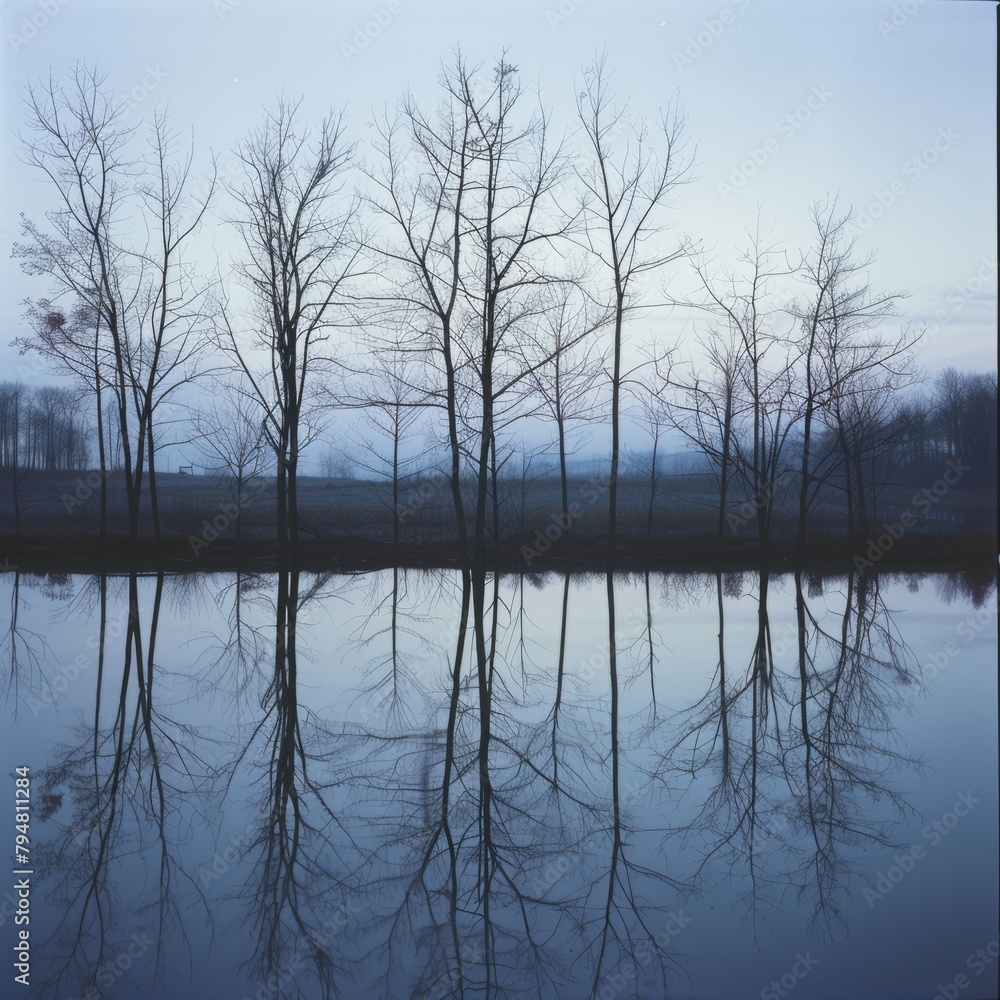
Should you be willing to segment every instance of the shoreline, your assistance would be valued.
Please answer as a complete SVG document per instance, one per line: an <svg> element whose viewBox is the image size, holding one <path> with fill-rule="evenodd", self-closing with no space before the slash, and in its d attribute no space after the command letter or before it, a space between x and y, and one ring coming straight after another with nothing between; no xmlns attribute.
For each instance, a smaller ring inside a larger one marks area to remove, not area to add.
<svg viewBox="0 0 1000 1000"><path fill-rule="evenodd" d="M277 571L278 547L275 539L232 540L220 539L193 552L188 537L146 538L131 546L125 536L110 536L104 546L98 537L33 533L0 538L0 570L36 572L111 572L134 569L178 572ZM904 535L883 551L872 538L851 544L845 537L817 540L808 545L801 569L810 572L839 573L859 571L872 575L889 570L896 572L945 572L949 570L996 571L997 536L971 532L963 535L927 534ZM794 541L773 540L765 563L754 540L744 538L728 539L721 545L715 536L687 535L663 538L624 536L617 540L616 572L732 572L753 570L794 571L797 561ZM366 572L389 568L456 569L460 564L454 543L394 544L351 536L321 539L301 538L296 566L303 571ZM507 540L487 548L488 571L521 574L607 572L605 537L566 535L539 553L534 536Z"/></svg>

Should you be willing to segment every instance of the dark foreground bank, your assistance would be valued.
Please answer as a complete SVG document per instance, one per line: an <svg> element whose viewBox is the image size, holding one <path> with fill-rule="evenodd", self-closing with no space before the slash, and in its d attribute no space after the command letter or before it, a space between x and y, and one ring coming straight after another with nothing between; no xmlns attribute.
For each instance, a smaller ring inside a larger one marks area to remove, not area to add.
<svg viewBox="0 0 1000 1000"><path fill-rule="evenodd" d="M279 549L273 540L236 541L222 538L206 545L193 545L191 538L144 539L132 544L122 537L110 537L103 543L93 536L32 534L19 537L0 537L0 569L52 572L86 572L96 569L164 569L176 572L213 572L241 568L266 570L278 567ZM995 569L997 537L983 533L962 535L905 535L897 540L883 535L857 542L835 537L808 546L801 567L813 571L874 573L885 570L917 572L953 569ZM774 541L765 555L753 540L731 539L721 544L713 535L661 539L619 538L615 565L621 571L735 571L770 567L780 571L794 568L799 559L793 542ZM361 571L392 567L453 568L462 564L454 542L397 545L352 536L333 539L303 538L294 563L303 570ZM604 571L607 566L607 546L605 537L564 536L544 545L535 533L488 546L487 561L490 569L511 573L584 572Z"/></svg>

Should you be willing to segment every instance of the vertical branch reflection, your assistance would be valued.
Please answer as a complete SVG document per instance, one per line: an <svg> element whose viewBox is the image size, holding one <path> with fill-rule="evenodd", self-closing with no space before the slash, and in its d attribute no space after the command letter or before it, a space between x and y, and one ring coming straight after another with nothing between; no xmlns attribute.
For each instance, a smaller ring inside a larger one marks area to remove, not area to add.
<svg viewBox="0 0 1000 1000"><path fill-rule="evenodd" d="M563 588L561 605L560 624L556 670L556 686L552 712L551 754L552 758L553 782L558 785L558 764L557 737L559 725L559 713L562 705L565 676L567 631L570 585L570 573L564 573Z"/></svg>
<svg viewBox="0 0 1000 1000"><path fill-rule="evenodd" d="M323 597L330 574L317 576L302 590L300 569L293 562L278 569L276 584L273 672L261 702L265 713L250 742L263 732L266 766L263 826L251 849L259 853L245 889L251 901L257 946L246 965L262 990L279 991L281 996L310 996L313 983L324 998L339 992L341 980L349 974L341 955L338 919L343 912L349 884L341 873L352 866L342 862L345 846L357 847L331 800L331 791L339 781L321 776L324 766L329 770L337 752L337 737L318 720L300 711L298 633L302 609ZM333 744L329 751L313 751L308 747L312 741ZM316 731L305 733L304 717Z"/></svg>
<svg viewBox="0 0 1000 1000"><path fill-rule="evenodd" d="M787 747L783 765L798 808L790 815L807 837L812 850L804 852L797 872L811 888L813 903L811 926L824 929L840 919L840 898L853 869L846 852L864 842L893 846L888 833L892 820L903 819L909 810L904 799L885 780L889 770L915 766L916 761L894 750L895 732L891 709L898 699L897 688L912 683L911 657L882 598L880 578L854 574L847 577L844 609L838 635L827 633L811 611L803 589L802 572L795 573L798 669L798 731L796 741Z"/></svg>
<svg viewBox="0 0 1000 1000"><path fill-rule="evenodd" d="M520 693L527 635L517 597L522 580L510 579L511 601L502 579L477 579L462 575L461 606L455 609L455 641L441 703L443 728L401 732L392 722L385 733L368 732L367 738L381 748L357 775L365 789L379 788L379 801L391 806L379 819L385 831L379 851L379 897L397 900L382 917L374 915L372 929L386 928L379 954L384 995L503 997L523 993L540 997L556 996L580 975L595 983L629 956L643 957L650 971L665 960L654 944L647 905L636 882L663 878L630 859L622 802L610 818L603 784L624 753L618 730L608 754L604 694L600 717L567 699L567 630L569 577L563 579L557 643L552 643L547 680L553 685L557 707L540 719L537 688ZM482 629L467 617L476 606L476 586L487 613ZM471 658L465 655L468 633L472 632Z"/></svg>
<svg viewBox="0 0 1000 1000"><path fill-rule="evenodd" d="M731 690L726 679L725 592L721 577L716 578L719 630L718 668L711 690L677 720L677 735L663 760L667 766L681 753L690 760L689 773L716 772L717 779L685 833L686 840L704 842L698 876L705 876L721 862L733 878L746 880L745 897L755 917L780 904L784 891L793 883L812 902L811 927L825 931L839 918L841 902L853 871L849 853L864 843L889 844L888 828L907 811L903 797L892 788L888 774L916 763L895 750L892 706L897 703L899 686L911 684L910 655L881 596L879 578L850 575L844 581L844 605L839 611L829 606L818 616L811 608L802 571L794 573L794 629L786 629L774 652L768 603L769 580L765 571L758 578L757 625L747 682ZM810 581L810 592L819 591L816 580ZM784 730L777 720L788 719Z"/></svg>
<svg viewBox="0 0 1000 1000"><path fill-rule="evenodd" d="M57 833L44 843L45 865L64 874L57 893L61 917L51 943L59 942L45 984L54 990L70 987L83 990L107 988L108 958L118 947L116 939L136 930L135 916L118 917L117 892L125 871L152 858L154 899L145 909L153 914L153 924L138 923L144 934L151 932L152 976L163 990L168 969L166 942L176 936L185 951L188 945L176 887L179 878L200 895L180 864L176 831L182 814L197 810L198 779L191 765L197 759L190 747L192 730L164 716L156 706L154 680L157 674L156 639L164 590L164 573L156 573L148 623L144 626L138 572L132 571L125 582L126 617L120 682L110 693L112 712L109 724L102 723L102 708L108 676L109 601L107 575L95 578L99 616L96 638L97 663L93 723L80 744L64 750L60 759L40 773L44 806L39 820L53 823ZM185 787L175 786L171 770L185 778Z"/></svg>
<svg viewBox="0 0 1000 1000"><path fill-rule="evenodd" d="M26 684L25 692L33 692L36 676L44 683L42 668L49 655L49 646L44 636L22 624L20 620L21 607L23 598L21 594L22 576L21 570L14 566L10 600L9 623L2 642L5 648L8 699L12 699L16 714L22 699L22 684ZM45 703L28 696L28 704L34 712Z"/></svg>

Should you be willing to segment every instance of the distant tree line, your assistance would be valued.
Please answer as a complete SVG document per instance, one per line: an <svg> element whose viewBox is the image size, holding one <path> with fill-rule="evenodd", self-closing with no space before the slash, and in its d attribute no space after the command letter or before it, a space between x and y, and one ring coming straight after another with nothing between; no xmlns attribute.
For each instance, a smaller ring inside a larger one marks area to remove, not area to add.
<svg viewBox="0 0 1000 1000"><path fill-rule="evenodd" d="M783 417L787 422L785 435L775 434L768 476L758 487L751 480L753 436L746 400L735 384L731 398L725 390L720 397L702 387L700 399L689 388L686 400L668 405L676 424L687 434L720 488L719 535L746 534L746 522L765 518L757 533L766 540L774 515L797 519L802 544L815 531L825 533L822 517L810 518L813 508L836 506L846 511L847 531L852 537L867 537L878 527L879 503L887 488L934 483L947 468L956 468L964 490L979 490L984 500L991 495L997 472L996 442L997 386L996 375L958 372L948 367L929 384L906 389L879 381L843 397L834 396L813 408L811 434L806 437L802 412L792 401ZM721 399L730 421L714 424L706 417ZM780 414L784 400L778 399L770 412Z"/></svg>
<svg viewBox="0 0 1000 1000"><path fill-rule="evenodd" d="M861 253L835 200L812 207L813 244L797 255L756 231L732 270L706 257L698 243L669 237L671 196L690 176L682 113L670 106L654 126L617 106L602 59L583 71L572 130L557 135L549 112L524 90L506 56L486 71L457 56L441 70L439 99L425 107L410 95L371 124L371 146L362 158L335 111L316 127L302 122L300 104L282 99L237 148L224 185L191 178L193 154L156 112L143 140L96 70L77 65L63 85L53 78L28 88L22 156L54 186L54 206L41 225L23 218L23 239L13 250L27 273L45 278L48 296L25 303L30 332L16 341L22 351L36 351L82 387L98 468L121 467L128 497L128 536L160 532L155 463L166 422L185 419L201 464L234 477L237 502L254 477L274 477L278 537L291 557L300 534L298 494L303 454L312 442L328 441L331 418L362 425L353 443L365 469L393 484L394 537L399 541L400 486L423 470L434 471L449 490L456 542L464 565L480 570L514 496L501 481L538 475L521 429L528 420L549 426L561 484L561 523L573 521L567 459L599 425L610 440L605 488L609 563L616 553L619 479L641 467L649 489L649 533L668 440L683 435L717 485L719 538L750 530L766 552L777 516L793 519L801 547L823 527L823 505L842 503L853 535L873 530L882 491L902 475L933 475L942 458L959 457L983 483L996 471L996 378L948 371L938 376L931 399L915 391L920 328L889 326L904 295L870 286L871 256ZM4 404L3 455L51 469L85 461L88 438L73 406L45 421L46 397L35 390L32 404ZM197 270L193 250L222 187L229 199L228 226L238 248L229 279ZM673 346L648 338L650 308L665 304L700 318L699 332ZM645 456L622 445L627 426L645 428L652 446ZM699 291L680 295L684 267ZM150 524L141 523L143 495L149 496ZM106 529L106 487L102 485L102 534Z"/></svg>
<svg viewBox="0 0 1000 1000"><path fill-rule="evenodd" d="M70 388L50 386L31 387L19 382L0 382L0 465L12 469L30 469L50 471L83 469L89 466L90 450L89 446L90 426L81 412L81 401L78 393Z"/></svg>
<svg viewBox="0 0 1000 1000"><path fill-rule="evenodd" d="M866 425L857 420L844 427L842 447L874 463L874 481L910 485L932 477L949 458L960 458L970 466L966 485L987 486L995 476L997 453L997 376L947 368L895 396L887 414L879 422ZM654 467L658 478L665 474L716 475L717 467L716 450L710 440L701 446L690 442L687 453L673 452L665 458L650 448L632 448L623 462L623 475L634 481L648 479ZM784 449L779 471L786 481L795 478L802 459L802 437L793 434ZM829 453L839 442L836 428L824 427L819 435L822 453ZM829 489L846 492L849 469L842 468L839 474L830 473L826 478ZM670 418L685 421L682 401ZM558 468L550 465L545 468L548 475L558 475ZM737 463L731 460L728 474L736 476Z"/></svg>

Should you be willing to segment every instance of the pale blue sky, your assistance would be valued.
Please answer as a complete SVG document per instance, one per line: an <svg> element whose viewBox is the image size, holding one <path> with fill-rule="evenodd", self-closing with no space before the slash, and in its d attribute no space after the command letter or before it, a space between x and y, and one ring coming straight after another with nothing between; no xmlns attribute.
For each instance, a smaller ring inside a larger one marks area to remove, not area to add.
<svg viewBox="0 0 1000 1000"><path fill-rule="evenodd" d="M18 235L19 210L39 220L48 200L44 186L15 159L11 134L20 125L19 95L26 80L64 72L79 58L108 70L112 89L123 94L154 82L134 112L137 120L156 104L168 104L174 126L192 129L203 168L210 148L227 164L229 151L280 91L305 97L306 113L318 119L329 106L346 107L351 132L364 144L370 108L393 104L406 87L433 100L439 65L459 43L472 60L492 60L506 45L525 82L538 81L557 125L573 126L574 77L605 44L618 91L631 110L654 117L665 101L677 97L685 110L696 179L675 197L674 229L710 246L725 260L758 216L794 256L811 238L807 211L813 201L837 193L841 204L879 213L878 196L894 203L861 230L861 246L879 251L873 279L878 287L910 290L905 318L935 324L921 356L930 367L991 368L995 366L996 53L994 4L966 0L793 2L770 0L634 0L616 5L598 0L480 0L474 3L407 0L326 3L196 0L9 0L2 6L3 142L0 164L4 196L0 218L0 362L14 357L7 343L20 331L20 299L45 296L44 280L23 278L8 252ZM753 155L764 158L733 185L733 173ZM368 22L373 36L363 48L353 43ZM675 288L690 286L688 275L678 274ZM33 17L39 30L23 29Z"/></svg>

